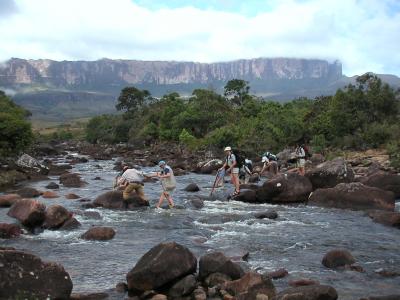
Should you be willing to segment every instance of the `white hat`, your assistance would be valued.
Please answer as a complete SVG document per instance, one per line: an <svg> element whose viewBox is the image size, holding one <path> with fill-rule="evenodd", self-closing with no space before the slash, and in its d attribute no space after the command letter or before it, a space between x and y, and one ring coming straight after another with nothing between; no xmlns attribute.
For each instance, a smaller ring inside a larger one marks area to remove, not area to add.
<svg viewBox="0 0 400 300"><path fill-rule="evenodd" d="M262 157L262 162L265 163L263 162L268 162L268 158L265 156Z"/></svg>
<svg viewBox="0 0 400 300"><path fill-rule="evenodd" d="M228 147L225 147L224 151L231 151L232 150L230 146L226 146Z"/></svg>

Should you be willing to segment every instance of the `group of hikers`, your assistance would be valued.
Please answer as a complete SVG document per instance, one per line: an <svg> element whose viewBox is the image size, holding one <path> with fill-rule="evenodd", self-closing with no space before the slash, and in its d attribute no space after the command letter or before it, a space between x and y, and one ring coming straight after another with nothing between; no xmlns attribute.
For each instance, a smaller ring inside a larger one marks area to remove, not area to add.
<svg viewBox="0 0 400 300"><path fill-rule="evenodd" d="M165 198L166 199L170 208L174 208L174 204L172 196L176 188L176 180L173 171L171 167L167 165L165 161L161 160L158 164L160 172L153 173L147 174L134 168L129 168L128 166L124 166L121 172L117 176L115 181L114 188L118 187L123 189L123 198L126 202L132 195L134 192L141 199L146 202L147 200L144 193L144 182L145 178L149 178L158 177L160 180L162 188L162 192L160 196L158 204L157 203L156 208L160 208Z"/></svg>
<svg viewBox="0 0 400 300"><path fill-rule="evenodd" d="M253 170L252 161L246 158L240 158L238 152L235 153L230 146L224 148L226 158L223 166L218 170L216 184L223 181L225 173L229 173L231 178L232 184L234 185L235 189L232 196L238 195L240 192L240 183L248 183L249 177L253 175ZM256 175L261 176L266 172L268 172L273 176L278 175L280 167L277 156L269 152L265 152L261 158L261 162L263 163L261 171ZM305 166L308 150L306 146L298 144L297 145L294 153L295 155L294 159L297 167L287 172L297 172L304 177L305 173Z"/></svg>
<svg viewBox="0 0 400 300"><path fill-rule="evenodd" d="M124 165L122 170L117 176L113 187L123 189L123 199L128 200L134 192L142 201L147 201L144 192L144 182L145 178L149 178L158 177L161 183L162 191L158 202L155 208L160 208L165 198L170 208L174 207L173 195L176 188L176 180L172 168L162 159L158 164L160 171L146 174L134 168L130 168ZM262 167L260 172L253 172L253 164L251 160L243 157L237 151L233 151L231 146L224 147L225 159L223 165L218 170L212 189L211 194L216 186L223 185L225 174L229 173L234 189L232 196L237 196L240 192L240 183L248 183L250 177L254 174L260 176L267 172L273 176L278 175L280 167L277 156L270 152L266 152L261 156ZM303 145L298 144L294 153L297 167L287 172L297 172L301 175L305 176L305 164L309 150Z"/></svg>

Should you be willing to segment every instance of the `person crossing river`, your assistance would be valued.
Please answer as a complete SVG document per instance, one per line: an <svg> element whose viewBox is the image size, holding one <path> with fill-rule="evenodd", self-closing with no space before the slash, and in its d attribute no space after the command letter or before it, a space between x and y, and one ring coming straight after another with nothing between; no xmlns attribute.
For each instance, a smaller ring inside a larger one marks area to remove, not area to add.
<svg viewBox="0 0 400 300"><path fill-rule="evenodd" d="M235 155L232 151L231 147L227 146L224 150L226 156L224 165L218 170L221 171L226 168L227 173L230 173L231 180L235 188L235 190L232 196L238 195L240 192L239 171L239 167L237 159Z"/></svg>
<svg viewBox="0 0 400 300"><path fill-rule="evenodd" d="M165 161L161 160L158 165L161 169L161 172L157 172L156 174L151 176L152 177L156 177L160 178L161 183L163 191L162 192L160 196L158 204L157 203L156 208L160 208L165 198L166 199L167 199L170 208L174 208L174 204L172 196L175 190L176 186L176 180L173 171L171 167L167 165Z"/></svg>

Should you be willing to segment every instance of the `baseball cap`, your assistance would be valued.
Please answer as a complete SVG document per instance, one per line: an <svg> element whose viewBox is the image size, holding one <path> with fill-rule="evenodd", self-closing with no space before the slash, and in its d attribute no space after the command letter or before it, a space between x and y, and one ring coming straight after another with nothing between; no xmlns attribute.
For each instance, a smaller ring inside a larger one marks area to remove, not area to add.
<svg viewBox="0 0 400 300"><path fill-rule="evenodd" d="M160 166L162 166L166 164L167 163L163 160L160 160L158 164Z"/></svg>

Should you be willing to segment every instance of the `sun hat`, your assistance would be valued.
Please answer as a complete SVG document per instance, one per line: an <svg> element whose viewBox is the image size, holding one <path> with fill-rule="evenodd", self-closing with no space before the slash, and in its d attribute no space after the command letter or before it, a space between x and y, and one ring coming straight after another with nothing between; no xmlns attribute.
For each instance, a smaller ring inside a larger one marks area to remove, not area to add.
<svg viewBox="0 0 400 300"><path fill-rule="evenodd" d="M263 162L268 162L268 158L265 156L262 157L262 162L265 163Z"/></svg>
<svg viewBox="0 0 400 300"><path fill-rule="evenodd" d="M228 147L225 147L224 151L231 151L232 150L230 146L226 146Z"/></svg>
<svg viewBox="0 0 400 300"><path fill-rule="evenodd" d="M167 163L163 160L160 160L158 164L158 166L162 166L166 164Z"/></svg>

